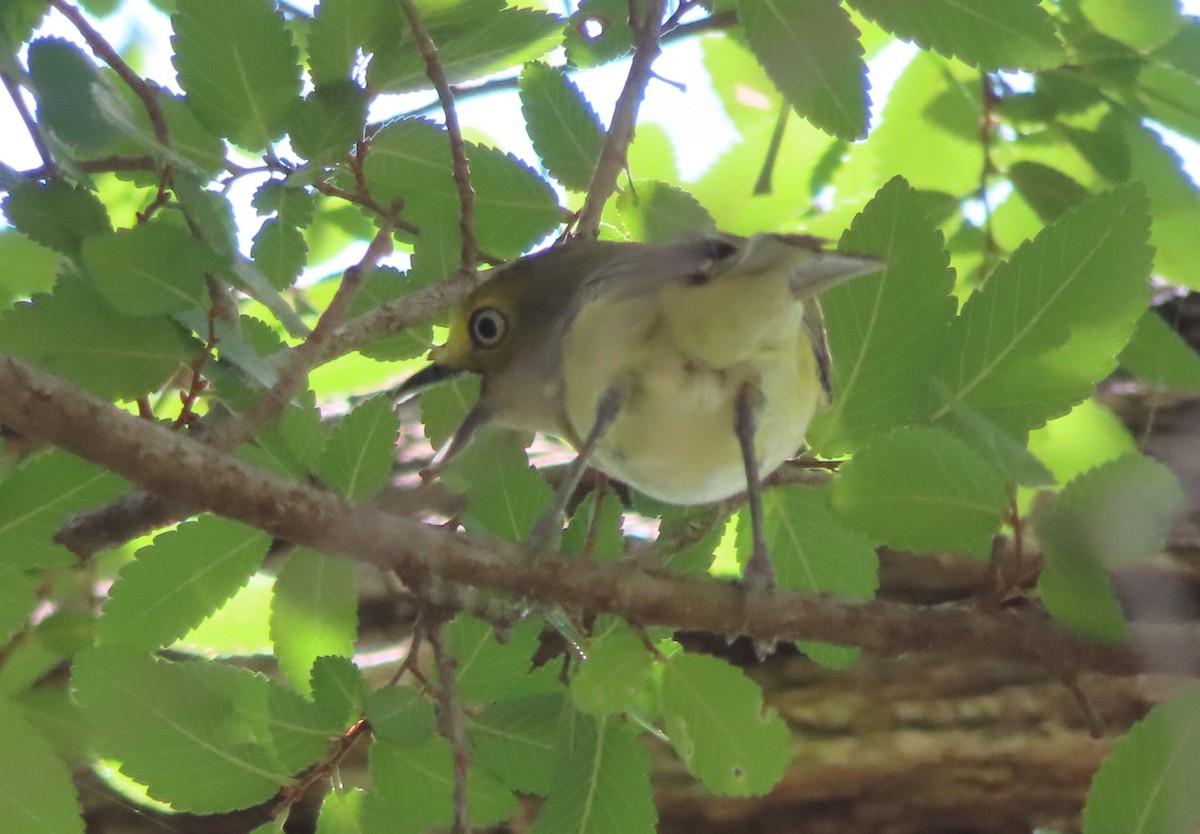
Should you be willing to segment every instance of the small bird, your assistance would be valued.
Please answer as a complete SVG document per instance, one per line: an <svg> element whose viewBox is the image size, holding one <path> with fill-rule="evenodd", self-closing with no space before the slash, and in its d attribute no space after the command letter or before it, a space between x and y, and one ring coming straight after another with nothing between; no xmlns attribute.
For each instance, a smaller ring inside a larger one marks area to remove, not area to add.
<svg viewBox="0 0 1200 834"><path fill-rule="evenodd" d="M665 244L573 239L503 266L464 301L453 320L446 343L431 350L431 364L405 381L395 392L400 399L467 372L482 376L480 398L433 462L438 468L465 446L484 423L559 436L579 452L558 491L555 504L530 537L535 554L558 546L565 506L588 464L656 499L678 506L714 502L746 490L750 507L754 544L745 579L768 587L774 584L762 523L761 479L798 451L816 408L829 395L829 357L817 294L834 285L883 268L879 258L823 250L820 240L802 235L758 234L748 238L715 233Z"/></svg>

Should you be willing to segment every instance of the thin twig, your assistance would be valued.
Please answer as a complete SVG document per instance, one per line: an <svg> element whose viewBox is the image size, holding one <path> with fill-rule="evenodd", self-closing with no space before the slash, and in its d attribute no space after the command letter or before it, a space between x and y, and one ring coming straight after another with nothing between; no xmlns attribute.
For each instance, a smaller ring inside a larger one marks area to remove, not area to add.
<svg viewBox="0 0 1200 834"><path fill-rule="evenodd" d="M57 169L39 125L28 108L18 85L6 72L0 72L0 77L20 117L24 123L34 145L50 176L55 176Z"/></svg>
<svg viewBox="0 0 1200 834"><path fill-rule="evenodd" d="M436 91L443 110L453 163L453 176L457 188L460 206L459 224L461 240L460 274L473 273L478 262L478 251L473 229L475 194L472 186L469 165L455 107L453 95L440 62L436 45L425 27L413 0L398 0L409 22L412 33L426 64L427 74Z"/></svg>
<svg viewBox="0 0 1200 834"><path fill-rule="evenodd" d="M616 190L618 178L626 166L628 148L633 138L639 108L652 75L651 68L660 51L659 39L662 31L662 22L665 0L650 0L644 19L636 27L636 45L625 84L618 98L613 114L577 225L577 232L580 236L593 238L598 235L601 216L606 203Z"/></svg>
<svg viewBox="0 0 1200 834"><path fill-rule="evenodd" d="M442 734L450 743L453 755L454 775L453 802L454 811L453 834L471 834L468 810L468 781L470 758L465 722L457 694L456 659L446 645L445 628L449 616L443 612L438 615L422 618L430 623L426 637L431 647L438 670L439 727Z"/></svg>
<svg viewBox="0 0 1200 834"><path fill-rule="evenodd" d="M347 269L333 298L304 342L292 350L275 383L243 416L237 429L212 444L227 451L249 440L257 431L277 417L300 389L310 371L320 360L326 344L346 318L347 313L367 272L392 250L392 219L387 216L360 261Z"/></svg>
<svg viewBox="0 0 1200 834"><path fill-rule="evenodd" d="M659 42L664 45L708 32L730 29L737 24L737 15L735 11L721 11L698 20L680 24L672 28L665 26ZM450 89L456 102L479 97L493 93L517 89L520 78L518 74L489 79L482 82L451 85ZM421 106L401 114L400 118L414 117L428 114L440 108L440 102L436 98ZM366 129L369 136L383 125L375 122Z"/></svg>
<svg viewBox="0 0 1200 834"><path fill-rule="evenodd" d="M73 166L87 173L99 173L152 171L156 170L156 161L149 156L111 156L73 162ZM29 181L47 180L57 175L57 166L52 163L37 168L19 172L19 176ZM0 180L0 193L7 191L7 184Z"/></svg>

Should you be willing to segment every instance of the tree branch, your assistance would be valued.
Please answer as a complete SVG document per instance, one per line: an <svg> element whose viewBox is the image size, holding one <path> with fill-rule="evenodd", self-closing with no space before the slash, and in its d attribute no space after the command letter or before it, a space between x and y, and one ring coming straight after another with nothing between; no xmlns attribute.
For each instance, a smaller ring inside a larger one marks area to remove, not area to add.
<svg viewBox="0 0 1200 834"><path fill-rule="evenodd" d="M453 175L459 196L460 208L459 224L461 241L460 274L466 275L474 272L478 261L478 251L473 229L473 221L475 194L471 182L469 165L454 103L454 97L440 63L436 45L425 27L413 0L398 0L409 22L413 36L426 63L427 74L438 95L444 114L453 162Z"/></svg>
<svg viewBox="0 0 1200 834"><path fill-rule="evenodd" d="M577 225L578 233L584 237L596 237L605 204L616 189L618 178L627 165L627 152L634 135L638 111L647 85L652 77L651 68L660 51L659 39L662 32L662 23L665 0L650 0L644 19L636 25L636 46L625 84L618 98L613 114Z"/></svg>
<svg viewBox="0 0 1200 834"><path fill-rule="evenodd" d="M152 422L142 420L23 362L0 354L0 422L18 432L50 442L121 475L163 498L247 523L293 543L362 560L394 571L408 584L418 586L432 578L501 590L537 603L620 615L633 623L746 636L762 641L819 640L860 647L884 657L927 651L958 657L990 658L1045 668L1058 675L1091 670L1114 675L1133 675L1148 671L1200 676L1200 629L1195 625L1130 625L1128 645L1101 645L1085 641L1032 606L985 616L971 605L926 607L879 601L857 602L793 592L750 590L735 584L583 559L548 558L533 562L518 547L473 539L348 502L342 497L267 473Z"/></svg>

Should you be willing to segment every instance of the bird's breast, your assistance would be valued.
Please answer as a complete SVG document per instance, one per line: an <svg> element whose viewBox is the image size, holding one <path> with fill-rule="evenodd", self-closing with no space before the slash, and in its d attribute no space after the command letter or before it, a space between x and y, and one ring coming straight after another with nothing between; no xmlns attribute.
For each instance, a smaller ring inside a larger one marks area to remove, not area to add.
<svg viewBox="0 0 1200 834"><path fill-rule="evenodd" d="M820 391L812 351L801 325L803 309L782 280L715 281L701 286L673 286L652 297L593 300L582 309L568 332L564 346L567 416L577 437L586 436L594 421L597 402L614 381L627 391L627 401L596 449L592 462L600 469L652 497L674 504L697 504L723 499L746 488L743 460L734 428L734 400L744 385L756 386L762 394L755 446L763 474L771 472L800 447Z"/></svg>

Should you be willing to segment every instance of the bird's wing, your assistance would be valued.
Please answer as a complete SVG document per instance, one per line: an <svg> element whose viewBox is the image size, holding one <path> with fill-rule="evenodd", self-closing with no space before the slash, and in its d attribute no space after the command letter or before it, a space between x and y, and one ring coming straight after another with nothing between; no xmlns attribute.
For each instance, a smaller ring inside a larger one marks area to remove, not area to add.
<svg viewBox="0 0 1200 834"><path fill-rule="evenodd" d="M703 283L725 277L751 276L777 270L784 272L795 296L801 298L817 295L824 290L855 277L878 271L884 262L872 256L839 253L823 249L818 239L800 235L759 234L746 238L729 235L712 234L667 244L625 246L616 251L583 280L583 299L597 296L624 297L651 295L670 285Z"/></svg>

